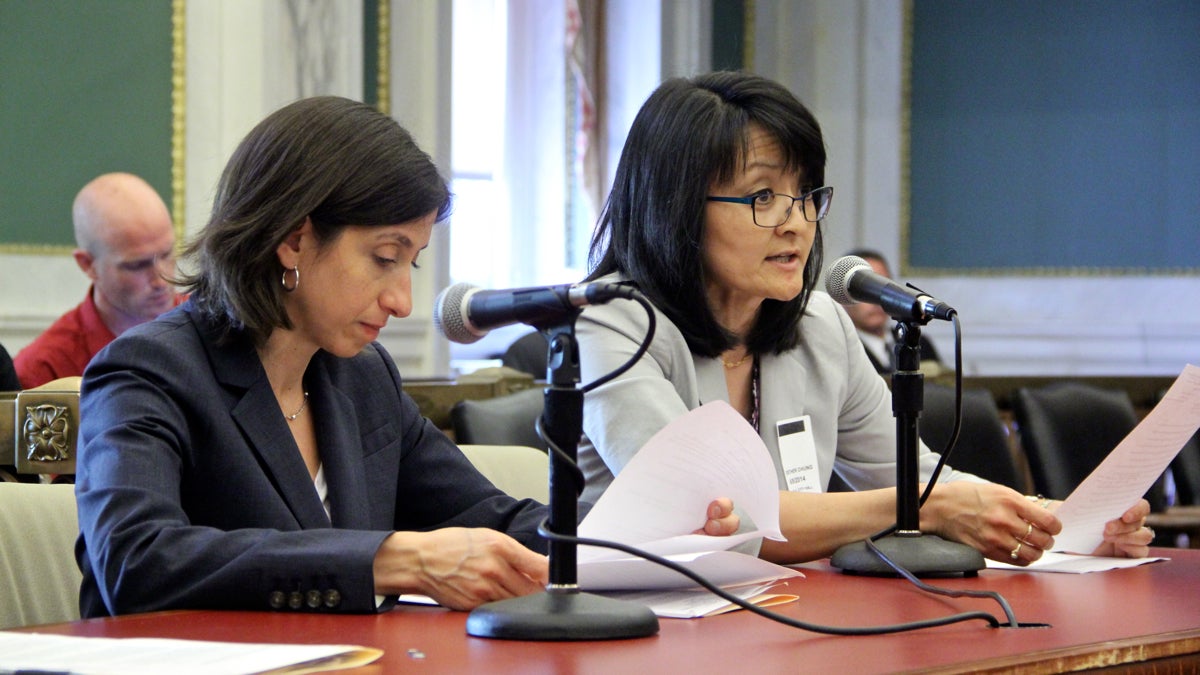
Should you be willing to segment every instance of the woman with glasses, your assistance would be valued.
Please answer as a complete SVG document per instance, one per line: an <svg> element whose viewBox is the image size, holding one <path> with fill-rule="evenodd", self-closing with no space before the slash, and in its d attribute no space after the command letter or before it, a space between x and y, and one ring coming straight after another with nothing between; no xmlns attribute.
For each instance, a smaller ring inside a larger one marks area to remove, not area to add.
<svg viewBox="0 0 1200 675"><path fill-rule="evenodd" d="M647 352L627 373L587 393L579 460L588 480L583 499L594 501L646 441L675 418L707 402L724 399L756 428L773 457L781 491L781 523L787 542L763 541L760 556L785 564L828 556L842 545L864 539L896 521L895 427L889 390L869 362L849 317L827 294L815 291L822 265L821 223L831 204L834 189L824 184L825 148L818 121L790 92L775 82L746 73L722 72L665 82L649 97L632 124L615 176L614 184L592 241L592 280L632 282L657 308L655 337ZM989 558L1024 565L1038 559L1062 527L1052 511L1008 488L947 468L921 512L921 530L972 546ZM648 319L638 303L618 301L585 309L577 324L583 382L591 381L616 369L634 355L647 331ZM1152 534L1141 526L1150 507L1144 500L1107 528L1102 553L1144 557ZM938 457L921 445L920 468L923 481L929 477ZM855 491L827 492L833 471ZM788 477L820 491L788 491Z"/></svg>

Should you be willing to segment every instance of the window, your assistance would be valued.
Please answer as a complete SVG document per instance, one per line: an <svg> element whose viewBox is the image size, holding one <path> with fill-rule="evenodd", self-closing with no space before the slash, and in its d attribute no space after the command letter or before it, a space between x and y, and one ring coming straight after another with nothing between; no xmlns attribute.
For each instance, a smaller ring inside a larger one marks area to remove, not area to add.
<svg viewBox="0 0 1200 675"><path fill-rule="evenodd" d="M576 115L575 92L565 52L568 0L509 1L505 0L453 0L451 184L456 197L450 229L450 282L466 282L485 288L505 288L575 282L586 274L587 255L595 214L579 193L579 182L568 175L575 141L572 125ZM659 81L657 62L660 46L658 15L639 0L606 0L606 60L599 72L607 73L605 108L600 121L606 124L607 143L594 149L601 154L600 194L605 194L629 123L645 97ZM498 355L514 338L531 329L521 325L496 330L478 344L450 346L453 365L464 370L463 359L485 359Z"/></svg>

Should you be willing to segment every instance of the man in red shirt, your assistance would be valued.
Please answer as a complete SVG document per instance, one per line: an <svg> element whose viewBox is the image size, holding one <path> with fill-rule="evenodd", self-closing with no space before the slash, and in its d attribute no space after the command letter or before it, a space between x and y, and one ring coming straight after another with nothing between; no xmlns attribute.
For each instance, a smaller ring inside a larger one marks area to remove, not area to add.
<svg viewBox="0 0 1200 675"><path fill-rule="evenodd" d="M181 298L166 278L175 274L175 232L168 209L153 187L139 177L126 173L108 173L100 176L85 185L74 201L72 213L77 247L73 255L79 267L93 281L88 293L80 304L62 316L44 332L17 354L14 363L22 388L31 388L62 377L81 375L93 356L125 330L150 320L178 304Z"/></svg>

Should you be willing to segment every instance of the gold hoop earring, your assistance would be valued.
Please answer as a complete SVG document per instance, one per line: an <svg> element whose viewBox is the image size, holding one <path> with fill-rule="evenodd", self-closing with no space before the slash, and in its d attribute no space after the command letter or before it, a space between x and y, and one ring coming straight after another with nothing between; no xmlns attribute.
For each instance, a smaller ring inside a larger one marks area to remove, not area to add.
<svg viewBox="0 0 1200 675"><path fill-rule="evenodd" d="M294 267L290 269L284 269L281 279L281 284L285 292L293 292L298 288L300 276L299 274L298 267ZM295 277L294 283L289 287L286 281L289 271L294 273Z"/></svg>

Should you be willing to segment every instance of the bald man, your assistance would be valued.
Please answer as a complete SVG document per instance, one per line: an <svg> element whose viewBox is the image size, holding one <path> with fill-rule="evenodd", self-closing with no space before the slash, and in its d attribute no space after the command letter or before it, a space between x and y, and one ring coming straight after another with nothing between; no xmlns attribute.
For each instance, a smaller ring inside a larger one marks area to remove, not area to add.
<svg viewBox="0 0 1200 675"><path fill-rule="evenodd" d="M62 377L80 375L92 357L118 335L132 327L150 320L179 303L182 299L166 278L175 274L175 236L171 217L163 200L146 181L129 173L110 173L99 176L84 186L74 200L72 212L77 249L72 253L78 266L92 281L85 300L61 317L42 334L18 353L14 363L22 388L31 388Z"/></svg>

